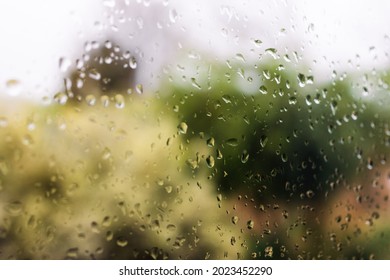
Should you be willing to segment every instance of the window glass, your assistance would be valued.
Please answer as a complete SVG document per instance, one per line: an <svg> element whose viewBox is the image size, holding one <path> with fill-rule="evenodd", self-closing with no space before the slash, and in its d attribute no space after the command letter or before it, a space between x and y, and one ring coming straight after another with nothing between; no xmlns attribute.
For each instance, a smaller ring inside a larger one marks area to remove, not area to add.
<svg viewBox="0 0 390 280"><path fill-rule="evenodd" d="M6 2L0 4L0 61L0 259L389 259L390 243L389 207L390 171L387 161L390 141L389 112L389 26L387 22L389 4L379 1L344 3L329 1L323 3L275 1L217 1L139 0L67 1L60 3L41 0Z"/></svg>

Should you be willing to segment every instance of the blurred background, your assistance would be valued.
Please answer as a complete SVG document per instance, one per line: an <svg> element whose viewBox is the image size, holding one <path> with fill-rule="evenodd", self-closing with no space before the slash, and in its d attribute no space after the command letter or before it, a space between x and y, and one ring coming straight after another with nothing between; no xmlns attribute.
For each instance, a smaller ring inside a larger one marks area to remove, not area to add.
<svg viewBox="0 0 390 280"><path fill-rule="evenodd" d="M57 3L40 1L5 1L0 4L0 32L3 38L0 51L0 259L388 259L390 243L389 205L390 175L387 160L390 141L389 114L389 4L385 1L328 1L324 3L273 1L207 1L137 0L69 1Z"/></svg>

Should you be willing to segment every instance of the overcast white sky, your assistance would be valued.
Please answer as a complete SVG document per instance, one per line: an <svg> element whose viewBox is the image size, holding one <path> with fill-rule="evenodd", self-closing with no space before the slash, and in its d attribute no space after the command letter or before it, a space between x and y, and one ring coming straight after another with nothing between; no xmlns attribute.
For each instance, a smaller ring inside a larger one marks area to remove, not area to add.
<svg viewBox="0 0 390 280"><path fill-rule="evenodd" d="M61 1L39 0L0 1L0 94L17 94L19 90L21 96L51 96L61 88L64 75L60 70L58 64L61 57L67 58L74 64L75 59L80 57L84 43L91 40L101 41L111 37L130 50L138 49L138 53L144 53L144 76L140 78L145 83L150 77L150 72L158 70L162 64L172 61L177 50L199 50L219 59L225 59L240 52L249 60L255 60L263 49L272 47L283 51L298 51L302 56L302 62L312 68L315 75L326 80L332 71L352 70L359 65L364 69L378 68L390 66L388 52L390 53L390 1L264 1L243 1L223 0L213 1L147 0L143 1L131 0L73 0ZM7 85L15 85L14 79L18 81L17 92L7 89ZM253 42L254 38L264 42L257 49Z"/></svg>

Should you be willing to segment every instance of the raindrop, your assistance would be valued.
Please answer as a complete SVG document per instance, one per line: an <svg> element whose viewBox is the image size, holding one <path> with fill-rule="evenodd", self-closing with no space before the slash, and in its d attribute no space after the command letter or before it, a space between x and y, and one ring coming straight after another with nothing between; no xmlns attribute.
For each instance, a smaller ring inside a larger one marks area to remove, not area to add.
<svg viewBox="0 0 390 280"><path fill-rule="evenodd" d="M173 188L171 185L166 186L164 188L165 190L168 194L172 192Z"/></svg>
<svg viewBox="0 0 390 280"><path fill-rule="evenodd" d="M264 250L265 256L268 257L272 258L273 256L273 247L271 246L267 246Z"/></svg>
<svg viewBox="0 0 390 280"><path fill-rule="evenodd" d="M97 71L99 70L97 70L93 68L94 69L90 69L88 73L88 75L91 79L96 80L100 80L101 78L101 74Z"/></svg>
<svg viewBox="0 0 390 280"><path fill-rule="evenodd" d="M220 202L222 201L222 194L218 194L217 197L217 201Z"/></svg>
<svg viewBox="0 0 390 280"><path fill-rule="evenodd" d="M263 42L259 39L254 39L253 41L256 47L260 47Z"/></svg>
<svg viewBox="0 0 390 280"><path fill-rule="evenodd" d="M266 135L262 135L260 138L260 144L263 149L266 145L268 141L268 137Z"/></svg>
<svg viewBox="0 0 390 280"><path fill-rule="evenodd" d="M115 98L115 107L121 109L125 107L125 101L123 95L119 94L116 94L114 100Z"/></svg>
<svg viewBox="0 0 390 280"><path fill-rule="evenodd" d="M176 226L173 224L168 224L166 228L167 228L168 231L172 232L176 230Z"/></svg>
<svg viewBox="0 0 390 280"><path fill-rule="evenodd" d="M218 148L216 152L217 154L217 159L222 159L223 158L223 154L222 153Z"/></svg>
<svg viewBox="0 0 390 280"><path fill-rule="evenodd" d="M88 105L90 106L94 106L96 103L96 97L94 95L90 94L88 95L87 95L85 99Z"/></svg>
<svg viewBox="0 0 390 280"><path fill-rule="evenodd" d="M275 59L277 58L277 50L274 48L269 48L264 51L269 54Z"/></svg>
<svg viewBox="0 0 390 280"><path fill-rule="evenodd" d="M111 153L110 149L106 147L103 151L102 155L102 159L105 160L109 159L111 157Z"/></svg>
<svg viewBox="0 0 390 280"><path fill-rule="evenodd" d="M179 133L182 134L186 134L188 129L188 125L184 122L181 122L178 126Z"/></svg>
<svg viewBox="0 0 390 280"><path fill-rule="evenodd" d="M238 140L235 138L231 138L227 140L226 139L226 144L229 146L234 147L238 146Z"/></svg>
<svg viewBox="0 0 390 280"><path fill-rule="evenodd" d="M213 137L212 137L208 139L207 140L206 142L209 147L214 147L215 143L215 141Z"/></svg>
<svg viewBox="0 0 390 280"><path fill-rule="evenodd" d="M124 247L128 245L128 242L126 238L121 236L122 237L118 237L116 241L116 244L120 247Z"/></svg>
<svg viewBox="0 0 390 280"><path fill-rule="evenodd" d="M241 157L241 161L242 163L246 163L249 159L249 154L245 149L242 153Z"/></svg>
<svg viewBox="0 0 390 280"><path fill-rule="evenodd" d="M237 224L239 219L238 216L233 216L231 220L232 220L232 223L236 225Z"/></svg>
<svg viewBox="0 0 390 280"><path fill-rule="evenodd" d="M225 94L225 95L222 96L222 100L227 104L230 104L231 102L231 97L230 96Z"/></svg>
<svg viewBox="0 0 390 280"><path fill-rule="evenodd" d="M143 85L141 84L137 84L135 90L136 88L136 92L139 94L143 94Z"/></svg>
<svg viewBox="0 0 390 280"><path fill-rule="evenodd" d="M108 107L110 103L109 97L106 95L102 95L100 99L101 101L101 105L102 103L103 107Z"/></svg>
<svg viewBox="0 0 390 280"><path fill-rule="evenodd" d="M69 248L66 253L66 257L69 258L76 259L78 256L79 250L76 246L75 248Z"/></svg>
<svg viewBox="0 0 390 280"><path fill-rule="evenodd" d="M135 58L136 57L131 56L133 57L130 57L129 61L129 65L131 69L136 69L137 67L137 62Z"/></svg>
<svg viewBox="0 0 390 280"><path fill-rule="evenodd" d="M271 77L269 70L263 70L263 75L265 79L269 80Z"/></svg>
<svg viewBox="0 0 390 280"><path fill-rule="evenodd" d="M23 213L22 212L23 209L22 204L20 201L16 201L9 203L5 205L3 209L4 209L5 212L12 216L18 216Z"/></svg>
<svg viewBox="0 0 390 280"><path fill-rule="evenodd" d="M260 93L265 95L266 94L268 93L267 88L263 85L259 87L259 91Z"/></svg>
<svg viewBox="0 0 390 280"><path fill-rule="evenodd" d="M178 15L177 11L174 9L170 9L169 12L169 18L172 23L175 23L177 21Z"/></svg>
<svg viewBox="0 0 390 280"><path fill-rule="evenodd" d="M310 106L312 105L311 96L310 95L307 95L305 101L306 99L306 103L309 107Z"/></svg>
<svg viewBox="0 0 390 280"><path fill-rule="evenodd" d="M209 155L206 159L207 166L210 168L213 168L215 164L215 161L213 156Z"/></svg>
<svg viewBox="0 0 390 280"><path fill-rule="evenodd" d="M247 228L251 230L252 229L254 228L254 221L253 220L249 220L247 223Z"/></svg>
<svg viewBox="0 0 390 280"><path fill-rule="evenodd" d="M299 86L302 87L304 87L306 84L306 76L300 73L299 73L297 77Z"/></svg>
<svg viewBox="0 0 390 280"><path fill-rule="evenodd" d="M244 62L245 62L245 58L244 57L241 53L237 53L236 55L236 59L241 61Z"/></svg>
<svg viewBox="0 0 390 280"><path fill-rule="evenodd" d="M65 105L67 103L68 97L65 93L61 92L60 92L54 95L54 101L61 105Z"/></svg>
<svg viewBox="0 0 390 280"><path fill-rule="evenodd" d="M290 105L294 105L298 102L297 101L296 97L293 96L289 98L289 103Z"/></svg>
<svg viewBox="0 0 390 280"><path fill-rule="evenodd" d="M195 78L191 78L191 84L196 88L200 90L203 89L201 87L197 82Z"/></svg>
<svg viewBox="0 0 390 280"><path fill-rule="evenodd" d="M313 192L315 191L309 190L306 192L306 196L309 198L310 198L314 197L315 193Z"/></svg>

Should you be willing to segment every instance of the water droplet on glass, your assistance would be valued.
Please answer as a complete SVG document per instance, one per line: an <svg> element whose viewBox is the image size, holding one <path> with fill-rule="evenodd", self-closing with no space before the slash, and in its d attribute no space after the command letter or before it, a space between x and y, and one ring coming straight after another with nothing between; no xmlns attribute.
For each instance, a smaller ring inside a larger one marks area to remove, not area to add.
<svg viewBox="0 0 390 280"><path fill-rule="evenodd" d="M238 145L238 140L235 138L231 138L227 140L226 141L226 145L233 147L239 146Z"/></svg>
<svg viewBox="0 0 390 280"><path fill-rule="evenodd" d="M312 105L311 96L309 95L307 95L305 100L307 105L310 106Z"/></svg>
<svg viewBox="0 0 390 280"><path fill-rule="evenodd" d="M172 224L168 224L167 226L167 230L171 232L175 231L176 230L176 226Z"/></svg>
<svg viewBox="0 0 390 280"><path fill-rule="evenodd" d="M196 88L200 90L203 89L201 87L197 82L195 78L191 78L191 84Z"/></svg>
<svg viewBox="0 0 390 280"><path fill-rule="evenodd" d="M66 257L68 258L75 259L77 258L79 253L79 249L76 247L74 248L69 248L66 253Z"/></svg>
<svg viewBox="0 0 390 280"><path fill-rule="evenodd" d="M188 125L184 122L181 122L178 126L179 133L182 134L186 134L188 129Z"/></svg>
<svg viewBox="0 0 390 280"><path fill-rule="evenodd" d="M121 236L122 237L118 237L116 241L116 244L120 247L124 247L128 245L128 242L126 238Z"/></svg>
<svg viewBox="0 0 390 280"><path fill-rule="evenodd" d="M214 167L215 163L214 157L210 155L206 158L207 167L208 166L210 168Z"/></svg>
<svg viewBox="0 0 390 280"><path fill-rule="evenodd" d="M254 221L253 220L249 220L247 223L247 228L249 229L253 229L254 227Z"/></svg>
<svg viewBox="0 0 390 280"><path fill-rule="evenodd" d="M263 42L259 39L254 39L253 41L256 47L260 47Z"/></svg>
<svg viewBox="0 0 390 280"><path fill-rule="evenodd" d="M267 88L263 85L259 87L259 91L260 93L265 95L266 94L268 93Z"/></svg>
<svg viewBox="0 0 390 280"><path fill-rule="evenodd" d="M207 140L206 142L209 147L213 147L215 145L215 141L213 137L212 137L208 139Z"/></svg>
<svg viewBox="0 0 390 280"><path fill-rule="evenodd" d="M131 69L136 69L137 67L137 62L135 58L136 57L131 56L133 57L130 57L129 61L129 65Z"/></svg>
<svg viewBox="0 0 390 280"><path fill-rule="evenodd" d="M241 161L242 163L246 163L249 159L249 153L245 150L244 150L241 155Z"/></svg>
<svg viewBox="0 0 390 280"><path fill-rule="evenodd" d="M99 80L101 79L101 75L98 71L97 69L93 68L88 71L88 75L91 79L95 80Z"/></svg>
<svg viewBox="0 0 390 280"><path fill-rule="evenodd" d="M23 207L21 202L19 201L16 201L9 203L4 206L4 211L11 216L18 216L22 214Z"/></svg>
<svg viewBox="0 0 390 280"><path fill-rule="evenodd" d="M172 23L175 23L177 21L178 15L177 11L174 9L170 9L169 12L169 18Z"/></svg>
<svg viewBox="0 0 390 280"><path fill-rule="evenodd" d="M62 56L59 60L59 65L60 71L64 73L68 71L71 65L72 64L70 59L63 57Z"/></svg>
<svg viewBox="0 0 390 280"><path fill-rule="evenodd" d="M65 105L67 103L68 97L65 93L61 92L60 92L54 95L54 101L61 105Z"/></svg>
<svg viewBox="0 0 390 280"><path fill-rule="evenodd" d="M106 95L102 95L100 99L101 101L101 105L102 103L103 107L108 107L110 103L109 97Z"/></svg>
<svg viewBox="0 0 390 280"><path fill-rule="evenodd" d="M217 197L217 201L220 202L222 201L222 194L218 194Z"/></svg>
<svg viewBox="0 0 390 280"><path fill-rule="evenodd" d="M268 80L272 77L271 76L269 70L263 70L263 77Z"/></svg>
<svg viewBox="0 0 390 280"><path fill-rule="evenodd" d="M237 53L236 55L236 59L242 61L240 62L245 62L245 58L244 57L241 53Z"/></svg>
<svg viewBox="0 0 390 280"><path fill-rule="evenodd" d="M267 246L264 250L265 256L268 257L272 258L273 256L273 247L271 246Z"/></svg>
<svg viewBox="0 0 390 280"><path fill-rule="evenodd" d="M109 159L111 157L111 153L110 149L106 147L103 151L102 155L102 159L105 160Z"/></svg>
<svg viewBox="0 0 390 280"><path fill-rule="evenodd" d="M269 48L265 50L266 53L271 55L274 59L277 59L278 58L277 54L277 50L274 48Z"/></svg>
<svg viewBox="0 0 390 280"><path fill-rule="evenodd" d="M268 137L266 135L262 135L260 138L260 144L263 149L266 145L268 141Z"/></svg>
<svg viewBox="0 0 390 280"><path fill-rule="evenodd" d="M306 84L306 76L300 73L299 73L297 77L299 86L302 87L304 87Z"/></svg>
<svg viewBox="0 0 390 280"><path fill-rule="evenodd" d="M96 103L96 97L94 95L90 94L91 95L87 95L85 99L88 105L90 106L94 106Z"/></svg>
<svg viewBox="0 0 390 280"><path fill-rule="evenodd" d="M237 224L239 219L238 216L233 216L231 220L232 220L232 223L236 225Z"/></svg>
<svg viewBox="0 0 390 280"><path fill-rule="evenodd" d="M123 96L124 95L118 94L116 94L114 98L115 100L115 107L121 109L125 107L125 100Z"/></svg>
<svg viewBox="0 0 390 280"><path fill-rule="evenodd" d="M222 100L227 104L230 104L231 102L231 97L230 96L225 94L225 95L222 96Z"/></svg>
<svg viewBox="0 0 390 280"><path fill-rule="evenodd" d="M141 84L137 84L135 90L136 88L136 92L139 94L143 94L143 85Z"/></svg>
<svg viewBox="0 0 390 280"><path fill-rule="evenodd" d="M290 105L294 105L298 102L297 101L296 97L293 96L289 98L289 103Z"/></svg>

